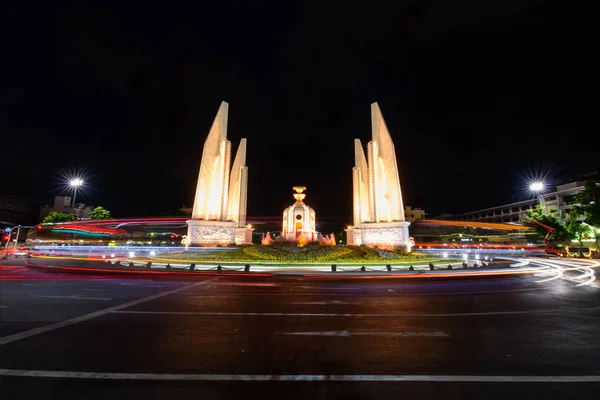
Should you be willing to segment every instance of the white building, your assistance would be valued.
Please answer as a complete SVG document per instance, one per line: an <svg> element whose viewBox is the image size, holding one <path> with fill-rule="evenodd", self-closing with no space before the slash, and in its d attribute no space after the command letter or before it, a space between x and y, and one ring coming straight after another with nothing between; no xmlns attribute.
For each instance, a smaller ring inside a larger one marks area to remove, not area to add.
<svg viewBox="0 0 600 400"><path fill-rule="evenodd" d="M40 212L40 222L52 211L68 213L72 214L78 219L87 219L95 207L87 205L83 203L76 203L72 206L72 197L68 196L55 196L54 202L54 206L46 205L42 206Z"/></svg>
<svg viewBox="0 0 600 400"><path fill-rule="evenodd" d="M539 196L539 203L543 208L543 213L548 214L553 210L557 210L557 216L564 222L570 211L576 204L574 199L575 195L583 191L584 189L585 182L581 181L576 181L565 184L556 186L556 191Z"/></svg>
<svg viewBox="0 0 600 400"><path fill-rule="evenodd" d="M541 195L536 198L526 200L461 214L454 216L450 216L445 219L507 223L519 223L528 210L535 210L538 204L543 207L542 213L547 214L556 209L557 215L564 223L567 215L576 203L574 199L575 195L583 191L585 182L581 181L576 181L565 184L556 186L556 190Z"/></svg>

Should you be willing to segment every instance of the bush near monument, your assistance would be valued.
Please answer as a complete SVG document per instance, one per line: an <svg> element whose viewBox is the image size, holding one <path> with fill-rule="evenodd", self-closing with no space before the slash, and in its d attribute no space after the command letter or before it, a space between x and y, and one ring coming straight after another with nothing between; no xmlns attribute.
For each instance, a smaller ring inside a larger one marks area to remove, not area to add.
<svg viewBox="0 0 600 400"><path fill-rule="evenodd" d="M235 250L223 251L217 251L207 254L200 255L196 253L184 252L167 255L171 259L178 259L188 261L260 262L313 263L334 262L345 263L375 263L390 262L394 263L403 262L424 262L437 259L438 258L416 253L406 253L400 250L387 250L355 246L324 246L314 243L300 247L294 244L284 242L266 245L243 246ZM160 253L157 258L161 257Z"/></svg>

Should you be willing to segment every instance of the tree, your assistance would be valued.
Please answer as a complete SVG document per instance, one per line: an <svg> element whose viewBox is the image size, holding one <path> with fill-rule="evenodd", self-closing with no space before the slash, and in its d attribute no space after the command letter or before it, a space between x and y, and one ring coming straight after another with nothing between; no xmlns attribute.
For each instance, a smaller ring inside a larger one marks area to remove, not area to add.
<svg viewBox="0 0 600 400"><path fill-rule="evenodd" d="M561 242L570 240L572 237L571 233L567 230L565 224L563 224L557 216L557 210L552 210L547 214L543 214L543 206L537 205L535 210L527 210L527 215L524 220L525 224L529 225L535 228L538 234L539 234L543 237L549 232L543 227L533 223L529 220L534 220L555 229L554 240Z"/></svg>
<svg viewBox="0 0 600 400"><path fill-rule="evenodd" d="M75 218L72 214L63 212L52 211L43 219L42 223L53 223L66 222L73 221L76 219Z"/></svg>
<svg viewBox="0 0 600 400"><path fill-rule="evenodd" d="M579 215L583 215L585 218L585 223L591 226L591 232L596 244L596 249L599 249L600 231L600 188L595 181L586 181L584 185L584 190L574 196L574 199L577 204L573 208Z"/></svg>
<svg viewBox="0 0 600 400"><path fill-rule="evenodd" d="M97 206L90 212L89 217L90 219L95 220L111 219L111 215L110 211L107 210L101 206Z"/></svg>
<svg viewBox="0 0 600 400"><path fill-rule="evenodd" d="M581 215L573 208L566 218L567 222L566 229L571 234L574 239L578 241L580 247L583 246L582 240L588 235L589 230L589 226L582 221Z"/></svg>

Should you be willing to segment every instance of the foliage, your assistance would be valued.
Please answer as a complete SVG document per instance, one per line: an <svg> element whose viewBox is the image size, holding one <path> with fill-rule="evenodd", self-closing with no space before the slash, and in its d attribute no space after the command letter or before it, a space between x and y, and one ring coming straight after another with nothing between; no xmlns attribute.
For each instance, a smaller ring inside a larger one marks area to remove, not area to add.
<svg viewBox="0 0 600 400"><path fill-rule="evenodd" d="M95 220L111 219L111 212L101 206L97 206L90 212L89 217L90 219Z"/></svg>
<svg viewBox="0 0 600 400"><path fill-rule="evenodd" d="M589 230L591 234L590 236L595 239L597 249L599 248L600 234L600 189L594 181L586 181L584 185L584 190L581 192L575 195L574 199L577 204L574 209L577 213L585 217L585 223L591 226Z"/></svg>
<svg viewBox="0 0 600 400"><path fill-rule="evenodd" d="M574 196L575 203L579 203L574 208L579 214L585 216L585 222L590 225L600 229L600 187L598 187L594 181L586 181L584 185L584 190Z"/></svg>
<svg viewBox="0 0 600 400"><path fill-rule="evenodd" d="M335 234L336 239L337 237L338 243L346 244L347 242L347 234L343 229Z"/></svg>
<svg viewBox="0 0 600 400"><path fill-rule="evenodd" d="M542 214L543 206L538 205L535 210L528 210L528 214L524 222L529 225L535 228L537 233L542 237L547 234L547 230L543 227L531 222L532 219L557 230L553 238L557 241L567 241L571 239L572 235L566 228L565 224L562 223L556 214L556 210L552 210L547 214Z"/></svg>
<svg viewBox="0 0 600 400"><path fill-rule="evenodd" d="M66 222L73 221L76 219L75 218L72 214L63 212L52 211L43 219L42 223L53 223Z"/></svg>
<svg viewBox="0 0 600 400"><path fill-rule="evenodd" d="M583 246L582 240L592 237L594 229L589 225L582 220L581 216L576 209L572 209L567 218L567 223L566 227L568 231L574 239L578 241L580 246Z"/></svg>
<svg viewBox="0 0 600 400"><path fill-rule="evenodd" d="M316 243L310 243L304 246L298 246L293 244L276 242L267 246L257 245L241 247L235 250L219 251L208 254L204 253L200 256L196 253L178 253L175 258L200 261L200 257L205 261L220 261L251 262L255 261L294 263L322 263L326 262L353 263L371 263L424 261L433 260L434 258L415 253L406 253L396 249L392 251L386 250L355 246L322 246Z"/></svg>

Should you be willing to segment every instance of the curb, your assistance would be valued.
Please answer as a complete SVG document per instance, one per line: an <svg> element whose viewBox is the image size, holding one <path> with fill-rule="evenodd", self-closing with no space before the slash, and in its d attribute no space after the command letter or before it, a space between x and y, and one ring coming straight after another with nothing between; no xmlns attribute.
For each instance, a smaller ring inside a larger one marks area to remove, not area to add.
<svg viewBox="0 0 600 400"><path fill-rule="evenodd" d="M225 268L223 272L200 270L193 271L179 270L150 270L138 268L105 268L57 266L26 262L25 267L32 269L47 272L111 276L152 277L168 277L190 279L212 276L273 277L312 277L362 279L383 278L390 278L415 280L430 279L428 280L474 279L511 277L534 272L530 269L512 268L504 268L500 270L480 269L458 270L454 272L434 271L410 271L396 272L380 271L360 272L350 271L328 272L289 270L265 272L251 271L247 272L229 271Z"/></svg>

